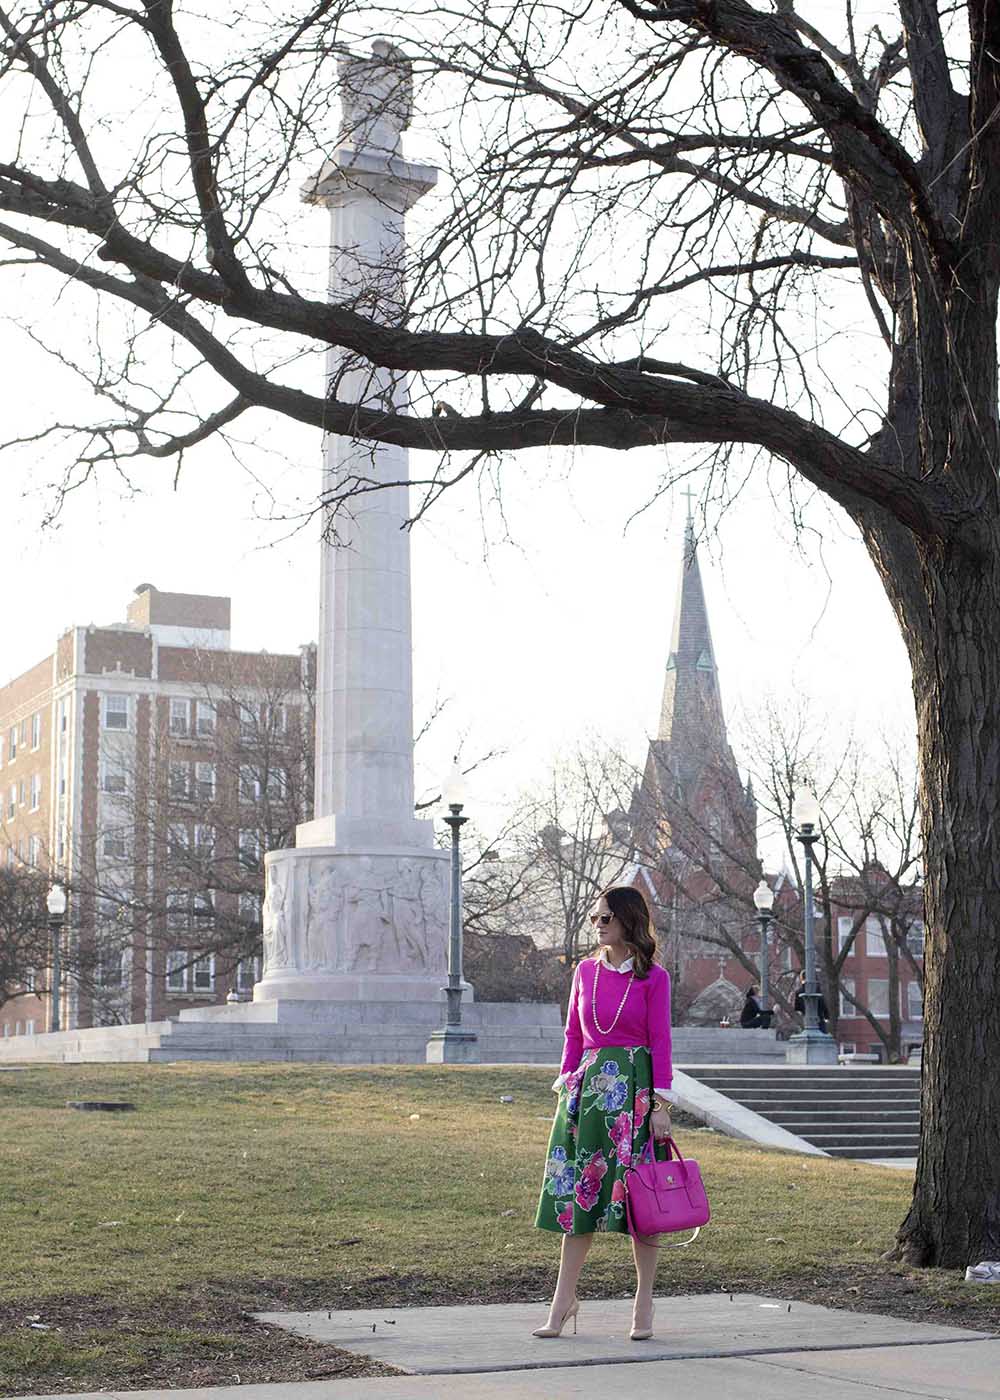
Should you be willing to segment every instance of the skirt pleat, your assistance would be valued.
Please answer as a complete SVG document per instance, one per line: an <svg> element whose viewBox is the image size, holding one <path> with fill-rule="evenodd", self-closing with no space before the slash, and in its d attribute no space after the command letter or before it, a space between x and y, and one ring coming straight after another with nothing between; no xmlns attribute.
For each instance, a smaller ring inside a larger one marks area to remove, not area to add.
<svg viewBox="0 0 1000 1400"><path fill-rule="evenodd" d="M561 1088L549 1142L544 1178L535 1223L539 1228L570 1234L583 1234L599 1231L626 1233L624 1174L649 1139L649 1118L652 1096L652 1060L647 1047L609 1047L586 1051L580 1063Z"/></svg>

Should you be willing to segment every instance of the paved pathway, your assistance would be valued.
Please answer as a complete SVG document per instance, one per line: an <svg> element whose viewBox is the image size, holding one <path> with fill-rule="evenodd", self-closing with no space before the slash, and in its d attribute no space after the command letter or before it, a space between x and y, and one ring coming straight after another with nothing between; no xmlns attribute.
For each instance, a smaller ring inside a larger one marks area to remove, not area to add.
<svg viewBox="0 0 1000 1400"><path fill-rule="evenodd" d="M659 1300L655 1341L632 1344L623 1339L630 1305L622 1300L584 1303L579 1332L551 1342L532 1339L529 1332L540 1316L538 1304L261 1315L306 1336L327 1340L416 1373L395 1377L162 1391L102 1392L102 1400L352 1400L605 1400L620 1394L636 1400L681 1396L686 1400L803 1400L992 1400L997 1400L1000 1369L1000 1335L899 1320L747 1295L712 1295Z"/></svg>
<svg viewBox="0 0 1000 1400"><path fill-rule="evenodd" d="M533 1339L531 1329L544 1319L545 1306L518 1303L475 1307L413 1307L397 1309L257 1314L260 1319L308 1338L364 1354L413 1374L443 1374L526 1370L571 1365L624 1364L662 1359L729 1358L772 1353L864 1348L936 1342L958 1344L989 1335L948 1326L924 1324L753 1295L719 1293L660 1299L657 1304L655 1338L638 1344L627 1340L632 1301L581 1302L578 1335L569 1327L560 1339Z"/></svg>

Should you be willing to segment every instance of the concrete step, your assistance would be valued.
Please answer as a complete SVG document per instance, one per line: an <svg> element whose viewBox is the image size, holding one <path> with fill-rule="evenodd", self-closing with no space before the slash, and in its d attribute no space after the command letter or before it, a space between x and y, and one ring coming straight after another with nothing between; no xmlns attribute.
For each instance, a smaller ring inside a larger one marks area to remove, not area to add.
<svg viewBox="0 0 1000 1400"><path fill-rule="evenodd" d="M897 1076L872 1073L870 1078L852 1078L864 1074L863 1070L834 1071L828 1075L819 1075L814 1070L802 1075L795 1070L758 1075L751 1075L721 1070L713 1071L709 1065L699 1079L715 1088L740 1089L744 1091L777 1091L803 1093L808 1090L820 1089L827 1093L869 1093L875 1089L888 1089L893 1093L903 1092L916 1093L920 1088L920 1076L902 1073Z"/></svg>
<svg viewBox="0 0 1000 1400"><path fill-rule="evenodd" d="M785 1125L800 1123L815 1122L818 1118L835 1126L839 1126L844 1123L877 1125L901 1123L918 1124L921 1116L916 1109L893 1107L876 1111L838 1109L832 1111L824 1104L817 1104L807 1108L790 1110L783 1107L779 1109L771 1108L766 1116Z"/></svg>
<svg viewBox="0 0 1000 1400"><path fill-rule="evenodd" d="M847 1158L914 1158L918 1155L919 1143L915 1139L912 1143L899 1143L892 1145L880 1145L875 1149L865 1146L850 1146L846 1147L830 1146L824 1148L829 1156Z"/></svg>
<svg viewBox="0 0 1000 1400"><path fill-rule="evenodd" d="M915 1155L919 1144L919 1135L913 1134L887 1139L881 1135L843 1134L813 1134L807 1140L829 1152L836 1148L840 1149L841 1155L855 1155L872 1156L887 1155L887 1149L899 1149L899 1155Z"/></svg>

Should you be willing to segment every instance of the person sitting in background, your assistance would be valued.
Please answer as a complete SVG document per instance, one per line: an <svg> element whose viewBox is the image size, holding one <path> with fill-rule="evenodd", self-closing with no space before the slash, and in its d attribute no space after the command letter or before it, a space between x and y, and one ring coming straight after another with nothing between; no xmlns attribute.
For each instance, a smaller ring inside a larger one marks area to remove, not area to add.
<svg viewBox="0 0 1000 1400"><path fill-rule="evenodd" d="M755 984L751 984L746 993L746 998L741 1011L740 1020L741 1027L745 1029L763 1027L764 1023L762 1013L763 1009L759 999L759 987Z"/></svg>

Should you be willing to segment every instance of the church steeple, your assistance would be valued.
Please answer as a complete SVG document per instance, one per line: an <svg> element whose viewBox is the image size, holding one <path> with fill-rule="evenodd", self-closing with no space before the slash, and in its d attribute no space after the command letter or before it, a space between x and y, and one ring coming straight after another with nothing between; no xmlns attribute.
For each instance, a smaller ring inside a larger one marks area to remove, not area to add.
<svg viewBox="0 0 1000 1400"><path fill-rule="evenodd" d="M726 733L716 664L698 557L689 494L683 553L657 739L690 751L726 745Z"/></svg>

